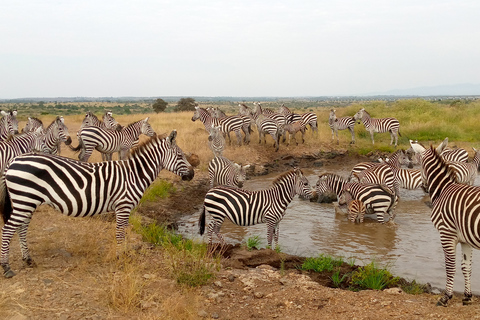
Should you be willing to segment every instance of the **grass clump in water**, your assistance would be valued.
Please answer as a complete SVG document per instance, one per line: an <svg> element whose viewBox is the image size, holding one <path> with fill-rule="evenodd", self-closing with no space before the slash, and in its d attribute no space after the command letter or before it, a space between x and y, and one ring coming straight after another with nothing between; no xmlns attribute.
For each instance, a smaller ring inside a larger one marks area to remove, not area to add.
<svg viewBox="0 0 480 320"><path fill-rule="evenodd" d="M248 251L250 251L254 249L259 249L261 242L260 236L256 235L246 239L245 244L246 247Z"/></svg>

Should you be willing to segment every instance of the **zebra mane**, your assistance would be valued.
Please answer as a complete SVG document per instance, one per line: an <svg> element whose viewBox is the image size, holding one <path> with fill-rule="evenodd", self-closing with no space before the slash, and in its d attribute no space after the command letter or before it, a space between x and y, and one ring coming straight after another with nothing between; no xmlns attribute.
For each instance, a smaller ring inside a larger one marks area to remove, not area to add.
<svg viewBox="0 0 480 320"><path fill-rule="evenodd" d="M430 145L430 149L432 153L432 154L440 164L440 166L444 169L446 169L446 173L452 182L457 183L458 183L453 169L449 166L447 162L436 149L433 145Z"/></svg>
<svg viewBox="0 0 480 320"><path fill-rule="evenodd" d="M53 122L49 124L49 126L44 130L47 131L56 123L56 122L59 118L58 116L52 121Z"/></svg>
<svg viewBox="0 0 480 320"><path fill-rule="evenodd" d="M159 140L161 140L167 137L167 134L160 134L162 135L153 136L141 143L136 148L132 149L130 153L130 157L132 157L136 155L138 153L142 153L143 150L155 142Z"/></svg>
<svg viewBox="0 0 480 320"><path fill-rule="evenodd" d="M282 174L275 179L272 184L275 185L277 185L283 181L288 176L292 175L292 172L294 175L296 170L298 170L303 176L303 172L299 169L296 169L294 168Z"/></svg>
<svg viewBox="0 0 480 320"><path fill-rule="evenodd" d="M100 121L98 118L93 112L89 111L88 110L86 117L89 115L93 118L99 121Z"/></svg>
<svg viewBox="0 0 480 320"><path fill-rule="evenodd" d="M319 178L323 178L328 179L327 178L331 177L335 180L339 180L341 181L348 182L348 178L346 178L340 175L333 173L324 173L320 175L319 174Z"/></svg>
<svg viewBox="0 0 480 320"><path fill-rule="evenodd" d="M39 119L35 117L30 117L31 120L38 122L42 125L43 125L43 122Z"/></svg>
<svg viewBox="0 0 480 320"><path fill-rule="evenodd" d="M140 120L132 122L123 128L125 128L130 127L141 121L145 120L143 119ZM118 126L117 124L117 129L116 129L118 132Z"/></svg>

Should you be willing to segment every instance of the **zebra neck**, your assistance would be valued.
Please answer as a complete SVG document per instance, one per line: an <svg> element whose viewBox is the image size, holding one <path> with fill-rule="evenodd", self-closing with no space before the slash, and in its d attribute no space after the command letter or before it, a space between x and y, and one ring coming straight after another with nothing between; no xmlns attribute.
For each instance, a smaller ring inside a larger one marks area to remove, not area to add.
<svg viewBox="0 0 480 320"><path fill-rule="evenodd" d="M454 183L448 170L448 167L441 165L439 161L436 165L438 166L430 170L426 173L428 190L432 203L439 198L443 190L444 190L452 184Z"/></svg>

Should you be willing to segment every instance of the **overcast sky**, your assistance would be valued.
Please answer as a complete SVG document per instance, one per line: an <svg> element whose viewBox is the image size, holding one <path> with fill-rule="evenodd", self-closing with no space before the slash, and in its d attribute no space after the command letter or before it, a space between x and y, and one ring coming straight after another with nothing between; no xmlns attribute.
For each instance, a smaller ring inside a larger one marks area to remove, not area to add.
<svg viewBox="0 0 480 320"><path fill-rule="evenodd" d="M175 96L311 96L365 94L397 89L464 83L480 84L480 1L447 0L361 1L350 0L342 1L299 0L285 1L243 1L81 0L75 1L1 0L0 8L0 98L42 97Z"/></svg>

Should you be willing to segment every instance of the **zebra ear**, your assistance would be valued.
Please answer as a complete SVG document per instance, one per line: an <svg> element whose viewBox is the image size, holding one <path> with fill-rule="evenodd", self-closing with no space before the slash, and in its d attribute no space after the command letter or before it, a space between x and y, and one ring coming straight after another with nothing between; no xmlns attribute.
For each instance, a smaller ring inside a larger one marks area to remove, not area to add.
<svg viewBox="0 0 480 320"><path fill-rule="evenodd" d="M148 122L149 118L148 116L147 118L143 121Z"/></svg>
<svg viewBox="0 0 480 320"><path fill-rule="evenodd" d="M169 136L168 139L172 147L175 145L175 140L177 135L177 131L175 130L173 130Z"/></svg>
<svg viewBox="0 0 480 320"><path fill-rule="evenodd" d="M446 137L443 141L436 149L437 152L440 153L447 147L448 141L448 137Z"/></svg>
<svg viewBox="0 0 480 320"><path fill-rule="evenodd" d="M6 116L8 114L3 110L1 111L0 112L2 116Z"/></svg>
<svg viewBox="0 0 480 320"><path fill-rule="evenodd" d="M35 131L36 134L40 134L43 133L43 128L42 127L38 127Z"/></svg>
<svg viewBox="0 0 480 320"><path fill-rule="evenodd" d="M17 110L13 110L12 113L13 116L17 116L17 112L18 114Z"/></svg>

